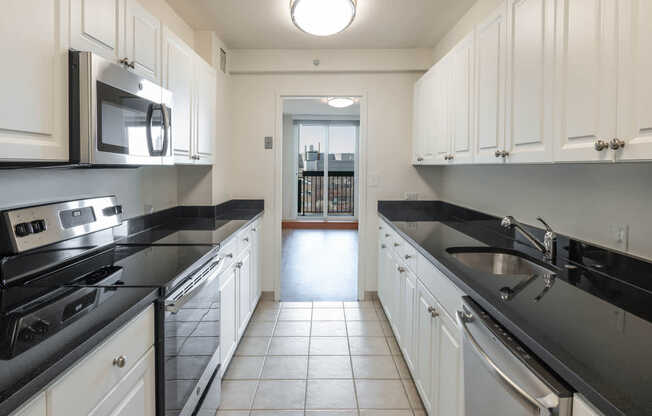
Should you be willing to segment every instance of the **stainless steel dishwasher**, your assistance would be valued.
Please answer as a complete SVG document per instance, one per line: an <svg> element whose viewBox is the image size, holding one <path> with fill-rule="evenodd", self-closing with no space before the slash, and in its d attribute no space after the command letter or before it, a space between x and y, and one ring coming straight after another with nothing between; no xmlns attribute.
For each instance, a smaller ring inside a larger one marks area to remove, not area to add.
<svg viewBox="0 0 652 416"><path fill-rule="evenodd" d="M571 416L572 392L567 385L556 376L476 303L470 297L463 297L463 308L458 313L458 318L463 329L464 396L466 416Z"/></svg>

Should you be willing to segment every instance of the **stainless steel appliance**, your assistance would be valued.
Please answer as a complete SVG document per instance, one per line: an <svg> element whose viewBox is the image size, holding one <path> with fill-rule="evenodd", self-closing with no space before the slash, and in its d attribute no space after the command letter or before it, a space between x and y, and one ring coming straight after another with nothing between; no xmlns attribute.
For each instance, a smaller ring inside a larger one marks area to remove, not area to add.
<svg viewBox="0 0 652 416"><path fill-rule="evenodd" d="M572 392L568 386L555 375L477 304L470 297L463 297L463 309L457 313L464 333L463 346L465 411L467 416L535 416L571 416Z"/></svg>
<svg viewBox="0 0 652 416"><path fill-rule="evenodd" d="M113 166L122 165L160 165L173 164L171 128L170 128L172 96L170 92L131 71L122 64L112 62L90 52L69 51L70 154L70 162L85 165Z"/></svg>

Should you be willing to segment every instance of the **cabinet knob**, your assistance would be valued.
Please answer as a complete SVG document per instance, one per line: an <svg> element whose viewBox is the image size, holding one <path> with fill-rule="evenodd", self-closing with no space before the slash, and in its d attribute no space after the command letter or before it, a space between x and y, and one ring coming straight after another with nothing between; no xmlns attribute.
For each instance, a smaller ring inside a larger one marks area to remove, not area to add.
<svg viewBox="0 0 652 416"><path fill-rule="evenodd" d="M244 237L246 238L243 238L244 243L245 242L249 242L249 238L248 237Z"/></svg>
<svg viewBox="0 0 652 416"><path fill-rule="evenodd" d="M121 368L125 367L127 359L126 357L121 355L122 356L117 357L113 359L113 365L119 368Z"/></svg>
<svg viewBox="0 0 652 416"><path fill-rule="evenodd" d="M617 138L613 138L609 143L610 148L613 150L617 150L625 147L626 142L622 140Z"/></svg>
<svg viewBox="0 0 652 416"><path fill-rule="evenodd" d="M399 247L400 245L400 243L394 242L393 245L395 247Z"/></svg>
<svg viewBox="0 0 652 416"><path fill-rule="evenodd" d="M431 315L432 317L436 317L440 315L439 314L436 309L435 307L429 306L427 310Z"/></svg>
<svg viewBox="0 0 652 416"><path fill-rule="evenodd" d="M390 237L390 235L391 234L387 233L385 235L386 239L388 237Z"/></svg>
<svg viewBox="0 0 652 416"><path fill-rule="evenodd" d="M412 258L412 256L408 254L407 254L403 257L407 260L409 259Z"/></svg>
<svg viewBox="0 0 652 416"><path fill-rule="evenodd" d="M252 231L255 232L258 230L254 227L253 229L252 227Z"/></svg>
<svg viewBox="0 0 652 416"><path fill-rule="evenodd" d="M225 258L233 258L233 254L231 253L229 253L225 255Z"/></svg>
<svg viewBox="0 0 652 416"><path fill-rule="evenodd" d="M398 265L397 270L399 273L403 273L407 270L404 267L400 266L399 267Z"/></svg>
<svg viewBox="0 0 652 416"><path fill-rule="evenodd" d="M420 162L424 160L423 159L422 157L417 157L416 160Z"/></svg>
<svg viewBox="0 0 652 416"><path fill-rule="evenodd" d="M502 151L501 152L501 157L504 158L508 157L510 153L508 151L504 150Z"/></svg>
<svg viewBox="0 0 652 416"><path fill-rule="evenodd" d="M494 154L496 158L497 158L501 157L502 153L500 150L496 150Z"/></svg>
<svg viewBox="0 0 652 416"><path fill-rule="evenodd" d="M599 139L594 143L594 147L596 151L601 151L606 149L609 147L609 143L607 141Z"/></svg>
<svg viewBox="0 0 652 416"><path fill-rule="evenodd" d="M386 247L386 245L385 244L381 244L381 249L385 249Z"/></svg>

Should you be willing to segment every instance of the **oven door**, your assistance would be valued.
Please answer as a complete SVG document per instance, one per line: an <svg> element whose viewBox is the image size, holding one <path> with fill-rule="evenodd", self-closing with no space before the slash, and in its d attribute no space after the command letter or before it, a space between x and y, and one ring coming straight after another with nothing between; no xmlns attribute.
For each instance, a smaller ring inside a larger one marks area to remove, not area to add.
<svg viewBox="0 0 652 416"><path fill-rule="evenodd" d="M164 364L163 369L165 384L158 383L164 390L164 412L158 412L167 416L191 416L202 400L219 401L219 380L216 376L219 365L220 352L219 347L220 324L219 307L220 300L219 277L224 261L216 257L198 273L190 278L165 299L164 336ZM209 395L218 396L204 399Z"/></svg>

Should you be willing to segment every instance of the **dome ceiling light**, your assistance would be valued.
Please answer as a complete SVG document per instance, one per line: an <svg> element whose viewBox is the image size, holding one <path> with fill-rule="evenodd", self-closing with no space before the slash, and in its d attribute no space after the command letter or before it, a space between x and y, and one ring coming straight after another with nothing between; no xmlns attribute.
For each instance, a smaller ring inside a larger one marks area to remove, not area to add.
<svg viewBox="0 0 652 416"><path fill-rule="evenodd" d="M347 97L329 97L327 100L327 104L332 107L337 108L345 108L350 106L354 104L355 100L353 98Z"/></svg>
<svg viewBox="0 0 652 416"><path fill-rule="evenodd" d="M290 8L292 20L299 29L307 33L318 36L329 36L340 32L344 30L351 24L355 17L357 0L290 0Z"/></svg>

